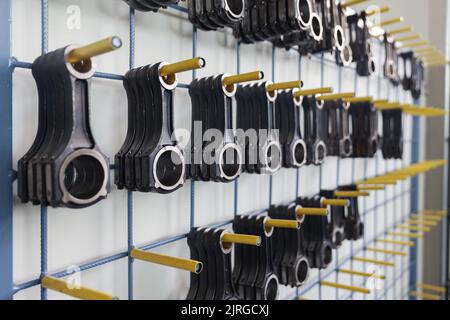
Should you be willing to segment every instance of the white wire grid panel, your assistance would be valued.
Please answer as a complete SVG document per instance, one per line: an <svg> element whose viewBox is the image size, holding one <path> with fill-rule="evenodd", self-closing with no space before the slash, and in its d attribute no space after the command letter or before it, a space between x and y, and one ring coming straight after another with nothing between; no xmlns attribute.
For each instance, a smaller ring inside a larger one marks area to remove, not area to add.
<svg viewBox="0 0 450 320"><path fill-rule="evenodd" d="M312 270L309 282L297 290L281 287L280 297L293 299L298 294L307 299L381 299L404 299L408 291L408 257L396 257L394 268L380 268L380 273L387 275L380 288L369 295L355 294L320 286L319 279L365 287L364 279L335 273L337 267L366 271L370 266L348 260L352 252L364 257L390 260L394 258L383 254L363 253L361 248L375 237L410 213L409 181L372 194L360 203L365 223L366 234L364 240L352 243L348 242L334 254L334 260L329 269L320 272ZM67 209L49 209L49 229L48 267L51 272L98 258L127 250L127 193L114 188L108 199L90 208L75 211ZM119 51L95 58L98 71L123 75L129 68L129 8L123 1L58 0L49 2L49 51L73 43L85 44L112 35L119 35L124 41L124 47ZM341 91L356 91L358 96L368 95L411 103L410 94L394 88L377 74L369 78L355 78L355 70L346 68L339 69L331 60L333 56L326 54L323 66L319 57L302 58L300 69L298 53L276 49L275 75L272 75L272 47L267 43L241 47L241 72L263 69L267 78L282 81L298 79L300 73L306 88L329 86ZM186 19L186 14L169 9L159 13L136 13L136 46L135 67L161 61L179 61L192 56L192 26ZM138 245L190 231L190 183L180 190L170 195L134 193L134 242ZM299 195L314 195L322 188L331 188L408 165L410 160L412 121L408 116L405 121L405 152L403 161L384 161L379 153L376 159L340 160L328 157L323 167L303 167L298 176ZM91 90L91 124L94 136L102 150L112 159L124 140L127 127L127 104L125 92L120 81L100 79L93 79ZM19 283L38 276L40 265L39 207L20 203L16 197L14 203L14 282ZM32 142L37 128L37 91L30 70L17 69L14 74L14 133L14 164L25 153ZM134 299L184 299L189 286L189 273L136 261L134 265ZM14 0L13 5L13 55L21 61L32 62L40 53L40 0ZM195 198L195 222L197 226L231 220L234 214L234 184L196 183ZM206 59L208 67L198 72L198 76L236 72L236 43L230 32L206 32L198 31L197 53ZM82 284L127 299L127 259L121 260L81 273ZM238 214L267 208L269 203L269 177L245 174L239 179ZM294 200L296 196L297 175L295 169L284 169L273 177L272 203ZM190 102L187 90L177 89L175 105L175 127L190 129ZM154 251L176 256L189 257L189 252L185 239L159 248ZM80 29L70 29L67 24L73 13L73 6L80 7L81 21ZM15 294L15 299L39 299L39 287L34 287ZM179 75L181 83L190 83L191 73ZM49 299L64 299L68 297L49 291ZM393 249L389 244L380 248ZM383 53L375 46L375 53ZM384 60L381 55L376 61Z"/></svg>

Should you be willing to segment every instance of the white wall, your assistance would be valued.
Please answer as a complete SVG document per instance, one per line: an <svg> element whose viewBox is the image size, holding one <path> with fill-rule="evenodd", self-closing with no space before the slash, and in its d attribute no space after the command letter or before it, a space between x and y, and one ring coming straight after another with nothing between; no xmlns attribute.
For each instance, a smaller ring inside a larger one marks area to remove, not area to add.
<svg viewBox="0 0 450 320"><path fill-rule="evenodd" d="M58 271L68 266L127 250L126 220L127 206L127 193L114 188L108 199L90 208L81 210L49 209L49 272ZM123 1L50 0L49 47L53 50L71 43L87 43L115 34L124 39L124 47L117 52L94 58L99 71L123 74L128 70L128 7ZM189 22L175 17L178 13L169 9L170 14L136 13L136 66L163 61L176 61L191 57L191 26ZM172 195L134 193L134 242L139 245L189 231L190 183ZM119 81L94 79L92 83L91 124L94 136L102 149L111 159L121 146L126 133L127 102L123 87ZM14 207L14 280L18 283L38 277L40 260L39 208L28 204L21 204L16 197ZM32 143L37 125L37 93L30 71L17 69L14 74L14 163L24 154ZM136 261L134 265L135 299L184 299L189 285L188 273ZM40 0L15 0L13 8L13 55L21 61L32 62L40 53ZM234 184L196 183L196 226L233 219ZM199 76L236 71L235 41L229 33L200 32L198 36L198 54L207 59L207 68L198 72ZM322 187L333 188L339 183L336 178L338 170L341 184L401 167L401 161L383 161L380 154L378 160L341 160L338 167L336 158L328 158L322 169ZM127 299L127 259L122 260L82 273L83 285L110 293L122 299ZM239 181L239 214L268 207L269 177L244 174ZM400 201L394 201L386 207L379 207L366 216L366 239L370 240L383 230L383 226L392 224L404 214L408 213L409 197L405 197L403 207ZM320 65L317 59L303 59L301 75L307 89L323 85L338 88L338 71L334 64L325 62L324 79L320 79ZM265 71L267 80L271 78L271 48L267 43L243 47L241 51L241 72L261 69ZM273 199L275 203L295 199L295 170L284 169L273 178ZM292 51L277 50L275 79L279 81L298 79L298 56ZM426 15L428 1L397 1L389 4L427 32ZM384 79L378 91L378 77L374 76L369 79L358 79L357 95L372 95L378 98L397 99L397 93ZM175 114L176 127L190 128L190 103L185 88L177 91ZM300 170L300 195L313 195L319 191L319 168L305 167ZM361 203L362 208L369 209L403 191L400 185L377 193ZM66 27L67 7L75 4L81 7L82 23L80 30L70 30ZM184 240L155 251L182 257L190 256ZM353 70L342 69L342 91L355 91ZM402 282L388 291L387 298L398 298L405 293L408 276L406 272ZM391 282L407 264L407 258L396 258L397 267L384 270ZM338 253L340 262L364 244L360 241L351 245L347 243ZM15 295L16 299L39 299L39 288L35 287ZM322 298L336 299L334 288L322 291ZM399 92L398 100L410 103L410 95ZM317 298L318 290L314 288L304 295L308 298ZM179 76L182 83L190 83L190 73ZM282 288L281 297L292 295L293 290ZM351 283L349 277L340 275L339 282ZM404 164L408 163L410 153L407 145ZM49 297L53 299L66 297L50 292ZM312 271L311 282L317 281L317 271ZM365 266L354 263L354 269L363 270ZM362 279L354 278L354 285L362 285ZM347 293L340 291L337 295L342 298ZM327 280L335 281L334 272ZM384 255L378 255L377 259L384 259ZM410 187L406 182L404 191ZM368 252L367 257L376 257ZM409 119L405 125L410 128Z"/></svg>

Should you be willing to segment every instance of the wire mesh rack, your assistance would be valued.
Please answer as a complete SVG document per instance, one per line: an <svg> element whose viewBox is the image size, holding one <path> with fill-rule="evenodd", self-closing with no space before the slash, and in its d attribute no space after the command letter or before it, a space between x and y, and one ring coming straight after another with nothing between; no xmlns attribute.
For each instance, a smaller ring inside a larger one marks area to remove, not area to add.
<svg viewBox="0 0 450 320"><path fill-rule="evenodd" d="M0 1L0 36L3 44L0 49L0 91L2 115L0 119L0 140L2 148L0 155L0 229L0 299L10 299L23 290L40 285L42 277L49 274L47 253L49 245L48 238L48 211L46 206L40 206L40 250L41 254L40 273L33 279L20 283L13 283L13 202L14 194L12 184L16 178L16 173L13 169L12 156L12 111L13 107L12 90L12 75L16 69L31 69L31 63L19 60L11 56L11 18L12 0ZM333 278L337 283L342 277L338 271L348 263L352 269L354 262L353 257L366 254L365 249L379 237L419 209L419 178L413 178L410 182L406 181L400 183L389 191L375 193L374 205L369 207L368 201L362 200L362 218L371 228L372 237L364 236L360 247L350 243L350 253L344 253L336 249L333 265L325 270L320 270L302 287L296 289L284 299L297 299L303 297L314 299L325 299L329 298L321 284L322 280ZM342 181L342 161L350 161L351 175L354 182L357 178L355 174L356 168L362 161L364 178L390 171L419 162L420 158L420 140L421 124L419 119L408 116L407 122L411 137L405 140L410 151L411 159L403 159L402 163L385 161L377 157L373 160L336 160L336 186ZM400 268L394 269L389 281L385 281L383 287L375 292L374 299L397 298L408 298L408 294L416 285L417 247L410 247L409 258L400 259ZM128 250L88 262L80 265L80 271L90 270L121 259L128 259L128 296L121 298L133 299L134 288L133 259L129 254L135 246L134 235L133 192L129 191L127 197L127 246ZM342 72L344 68L354 70L354 92L361 91L360 85L365 86L366 93L382 99L381 88L384 81L381 74L371 76L364 81L359 78L354 67L338 67L334 61L321 54L310 57L320 63L321 84L324 85L324 70L326 64L336 66L338 74L337 92L342 90ZM49 34L49 0L41 0L41 48L43 54L48 52ZM135 67L136 25L134 9L130 9L129 18L129 68ZM180 234L139 246L139 249L147 250L153 249L186 239L187 234ZM190 181L190 205L189 214L191 227L196 227L196 182ZM97 72L94 77L114 81L122 81L123 75ZM250 213L238 212L239 190L239 179L234 184L234 215ZM407 96L398 88L388 87L388 96L395 96L399 102ZM295 193L298 197L301 192L301 169L291 169L296 176ZM356 295L336 289L334 299L353 299ZM192 56L197 57L197 29L192 27ZM241 45L237 42L236 49L237 74L241 71ZM268 206L273 203L273 177L269 176ZM276 47L272 48L272 81L275 81L276 57ZM298 77L302 79L302 66L310 59L298 57ZM173 4L166 10L187 13L187 8ZM49 275L59 278L68 277L69 271L60 271ZM321 189L325 179L321 166L317 183ZM352 275L349 279L352 285L365 285ZM41 287L41 300L48 299L47 289ZM375 161L375 172L369 172L368 161ZM387 209L390 205L394 210L394 217L387 217ZM229 225L231 220L216 223L214 226L220 227ZM178 90L188 89L189 84L178 84ZM387 261L395 258L387 254L380 255ZM196 72L192 71L192 79L196 79ZM388 297L393 288L396 292ZM409 274L409 281L403 281Z"/></svg>

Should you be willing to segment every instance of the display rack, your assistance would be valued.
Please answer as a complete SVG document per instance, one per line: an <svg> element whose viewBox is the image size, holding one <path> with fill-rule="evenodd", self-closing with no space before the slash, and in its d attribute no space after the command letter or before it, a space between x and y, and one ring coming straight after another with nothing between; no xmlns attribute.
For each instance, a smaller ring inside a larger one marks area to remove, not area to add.
<svg viewBox="0 0 450 320"><path fill-rule="evenodd" d="M40 273L34 279L20 283L13 283L13 200L15 196L13 185L17 173L13 170L12 155L13 73L17 68L30 69L32 63L18 60L11 56L12 36L12 0L2 0L0 4L0 34L2 45L0 49L0 100L1 106L0 129L0 143L1 147L0 160L0 299L12 299L16 293L35 286L39 286L43 276L49 274L47 262L47 253L49 245L47 234L48 212L45 206L40 207L41 264ZM322 281L335 274L335 281L339 283L339 268L348 263L353 264L353 256L365 254L365 248L395 225L403 220L410 214L419 210L419 202L420 182L417 176L409 182L400 182L395 188L395 193L390 195L383 191L375 193L375 206L369 208L365 200L362 200L362 220L370 214L384 216L382 226L377 223L378 219L374 219L373 229L374 237L369 239L364 236L362 248L356 248L351 244L350 255L341 255L339 249L335 251L335 258L330 268L320 271L303 286L295 290L294 294L281 298L294 299L307 296L314 290L318 295L312 298L323 299L323 290ZM128 250L88 262L80 265L80 271L90 270L121 259L128 259L128 274L123 276L128 278L128 296L119 298L133 300L134 262L129 253L135 247L134 234L133 192L128 192L127 203L127 246ZM415 246L410 248L408 261L402 261L401 271L395 274L391 282L386 281L382 290L374 298L383 299L394 286L400 286L402 295L395 298L407 298L410 291L415 289L417 274L417 252ZM412 124L410 128L412 138L404 140L411 150L411 158L403 160L402 166L420 162L420 147L421 123L419 118L408 116ZM354 91L358 92L360 85L366 86L367 93L381 99L382 74L366 78L366 83L358 78L355 71ZM49 30L49 0L41 0L41 41L42 53L48 52ZM130 8L129 21L129 68L135 67L135 12ZM339 79L336 90L340 91L342 87L342 72L344 68L354 69L354 67L339 67L333 61L322 54L313 56L309 59L319 59L320 65L322 87L324 83L324 64L334 65L338 69ZM176 242L185 240L187 234L180 234L142 245L139 249L150 250ZM196 227L196 182L192 181L186 187L190 187L190 211L185 213L190 215L190 227ZM386 216L386 207L402 203L395 210L395 224L390 225ZM123 75L97 72L94 77L115 81L122 81ZM239 190L239 179L234 184L234 215L250 213L238 212ZM302 187L300 181L301 169L292 169L292 173L296 175L295 191L298 196ZM197 31L194 26L192 33L192 56L197 57ZM241 46L236 44L237 73L241 72ZM302 67L306 58L298 57L298 76L302 80ZM272 204L273 177L269 177L269 192L268 205ZM275 75L276 63L276 50L273 46L272 55L272 75ZM68 271L51 272L52 277L63 278L69 275ZM186 14L187 8L179 6L171 6L166 10L173 10ZM338 296L338 288L335 295L340 299L351 299L355 296L352 292ZM336 181L338 186L340 181L341 167L338 159ZM384 171L388 171L387 161L380 163L377 157L376 168L384 166ZM353 158L351 166L352 181L355 181L355 161ZM219 222L214 226L220 227L230 225L231 220ZM47 299L47 289L41 287L41 300ZM365 178L369 177L367 159L364 163ZM323 184L323 176L321 167L318 184L321 188ZM178 84L178 90L188 89L188 84ZM400 88L393 88L397 99L400 99ZM360 285L359 280L351 276L351 284ZM408 272L410 282L406 284L402 280ZM393 257L384 255L386 262ZM196 78L196 71L192 72L192 79Z"/></svg>

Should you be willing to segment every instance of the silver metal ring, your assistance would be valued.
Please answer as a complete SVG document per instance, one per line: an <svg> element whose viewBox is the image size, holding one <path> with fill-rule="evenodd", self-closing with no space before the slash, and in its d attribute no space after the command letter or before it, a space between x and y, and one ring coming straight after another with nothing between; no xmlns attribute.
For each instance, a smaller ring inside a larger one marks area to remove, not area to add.
<svg viewBox="0 0 450 320"><path fill-rule="evenodd" d="M296 218L299 223L302 224L303 224L304 220L305 222L306 216L307 215L302 215L299 217L296 213ZM296 205L295 208L295 212L296 212L298 208L302 208L302 206L300 205Z"/></svg>
<svg viewBox="0 0 450 320"><path fill-rule="evenodd" d="M228 2L230 1L228 0L223 0L225 5L224 7L226 12L230 15L233 20L240 20L244 16L245 8L245 2L242 0L241 0L242 6L241 13L240 11L237 15L231 8L231 7Z"/></svg>
<svg viewBox="0 0 450 320"><path fill-rule="evenodd" d="M344 157L348 157L351 156L353 149L352 142L350 138L349 137L345 137L341 142L341 153ZM348 151L346 148L346 142L348 145Z"/></svg>
<svg viewBox="0 0 450 320"><path fill-rule="evenodd" d="M277 98L278 94L278 92L276 90L271 92L269 92L268 87L274 83L270 81L266 81L265 83L266 91L266 95L267 97L270 102L275 102Z"/></svg>
<svg viewBox="0 0 450 320"><path fill-rule="evenodd" d="M224 247L222 239L225 234L229 234L229 232L225 230L221 233L220 240L220 245L221 249L224 254L231 254L231 253L233 249L234 245L233 243L229 243L229 247L227 248Z"/></svg>
<svg viewBox="0 0 450 320"><path fill-rule="evenodd" d="M158 72L158 75L160 83L165 89L169 90L173 90L177 87L178 83L178 78L177 74L174 74L172 75L174 78L172 83L167 83L167 82L160 74L160 72ZM161 62L159 65L158 71L160 71L161 70L163 66L168 65L168 63L166 62Z"/></svg>
<svg viewBox="0 0 450 320"><path fill-rule="evenodd" d="M70 74L76 78L81 80L85 80L89 79L93 77L95 73L96 66L93 64L91 59L87 59L83 60L83 67L89 68L88 69L87 71L81 71L76 69L72 63L67 62L67 59L66 60L66 67ZM69 55L71 51L80 47L82 47L78 45L70 45L66 47L65 52L65 57L66 59Z"/></svg>
<svg viewBox="0 0 450 320"><path fill-rule="evenodd" d="M310 30L314 40L319 41L323 40L323 28L322 21L317 13L315 13L315 12L311 14L311 23ZM316 20L319 25L319 33L317 34L314 28L314 20Z"/></svg>
<svg viewBox="0 0 450 320"><path fill-rule="evenodd" d="M109 170L108 165L105 159L102 154L95 150L91 149L79 149L69 154L64 160L61 166L59 173L59 184L63 195L62 200L65 203L72 203L78 205L86 205L94 202L100 198L106 197L108 193L107 188L109 177ZM82 156L87 156L91 157L99 162L102 168L103 172L103 182L97 193L89 199L81 199L74 196L68 191L65 182L65 173L67 168L72 161Z"/></svg>
<svg viewBox="0 0 450 320"><path fill-rule="evenodd" d="M325 143L322 141L321 141L316 145L315 152L315 157L316 163L317 165L322 164L325 160L327 152L327 149ZM323 148L323 157L321 160L320 157L320 148Z"/></svg>
<svg viewBox="0 0 450 320"><path fill-rule="evenodd" d="M308 279L309 277L309 270L310 268L308 260L304 257L302 257L296 261L296 264L294 268L295 270L295 276L296 282L298 285L299 286L303 285ZM304 278L305 279L299 279L298 272L299 269L302 263L305 263L307 267L306 274Z"/></svg>
<svg viewBox="0 0 450 320"><path fill-rule="evenodd" d="M269 174L273 174L280 170L282 164L282 160L281 147L278 141L272 141L265 147L264 152L264 170L266 170ZM275 147L279 156L279 161L278 165L274 168L270 167L269 164L268 154L269 150L273 147Z"/></svg>
<svg viewBox="0 0 450 320"><path fill-rule="evenodd" d="M351 48L350 45L346 44L348 45L344 45L343 49L340 52L340 57L342 62L344 66L350 66L353 61L353 53Z"/></svg>
<svg viewBox="0 0 450 320"><path fill-rule="evenodd" d="M230 91L227 89L231 87L232 86L228 86L222 85L222 90L225 95L230 98L234 97L236 93L237 89L237 87L235 83L234 85L233 83L232 88L234 90ZM223 84L225 78L226 78L230 76L229 74L223 74L222 76L221 83Z"/></svg>
<svg viewBox="0 0 450 320"><path fill-rule="evenodd" d="M159 151L155 157L153 164L153 174L155 182L155 188L159 188L164 190L166 191L170 191L174 190L179 187L179 186L184 184L185 180L185 160L183 155L179 148L172 146L167 146L165 147L164 147ZM162 155L167 152L173 152L177 154L180 158L181 161L182 171L178 180L174 185L170 186L164 185L160 180L157 174L157 166L158 162Z"/></svg>
<svg viewBox="0 0 450 320"><path fill-rule="evenodd" d="M343 28L339 25L336 25L334 29L334 34L335 44L338 49L338 50L343 51L345 46L345 36ZM341 38L340 39L342 41L339 41L339 35L339 33Z"/></svg>
<svg viewBox="0 0 450 320"><path fill-rule="evenodd" d="M273 235L274 229L273 227L270 227L268 230L265 226L266 223L270 218L266 216L265 215L263 220L264 228L264 233L267 238L271 237Z"/></svg>
<svg viewBox="0 0 450 320"><path fill-rule="evenodd" d="M242 172L242 153L239 147L234 143L228 143L221 149L220 154L218 160L219 167L221 178L224 178L230 181L231 181L237 178ZM237 164L239 165L239 169L237 171L233 176L229 176L224 172L223 167L223 156L228 149L233 149L237 152L238 160Z"/></svg>
<svg viewBox="0 0 450 320"><path fill-rule="evenodd" d="M310 28L312 17L312 11L311 4L309 0L297 0L296 3L297 3L296 8L296 17L297 15L299 22L300 20L300 27L302 30L306 30L309 28ZM309 17L308 21L303 20L303 17L300 10L300 1L306 2L308 9L307 8L308 11L307 16Z"/></svg>
<svg viewBox="0 0 450 320"><path fill-rule="evenodd" d="M306 163L307 159L307 148L306 144L303 140L299 139L292 145L291 153L294 165L298 167L300 167L302 166ZM297 160L295 156L295 152L296 148L299 144L300 145L303 147L304 155L303 160L301 163L297 162Z"/></svg>
<svg viewBox="0 0 450 320"><path fill-rule="evenodd" d="M269 286L274 280L276 284L275 288L277 289L275 297L274 298L275 301L278 298L279 294L279 282L278 277L274 274L273 274L267 278L264 288L264 290L263 295L264 293L264 299L262 300L267 300L268 297L267 292L269 288Z"/></svg>

